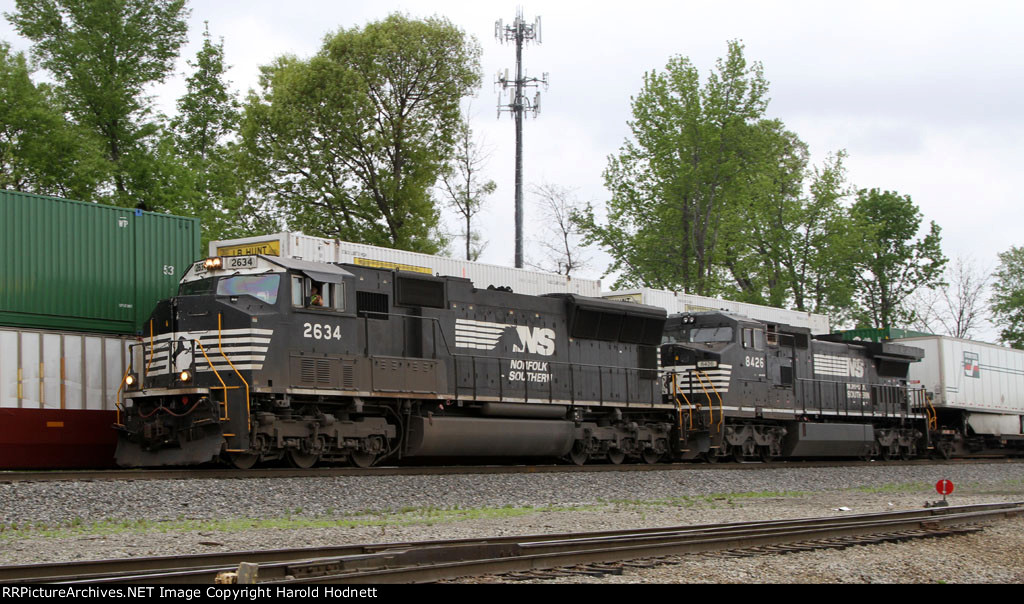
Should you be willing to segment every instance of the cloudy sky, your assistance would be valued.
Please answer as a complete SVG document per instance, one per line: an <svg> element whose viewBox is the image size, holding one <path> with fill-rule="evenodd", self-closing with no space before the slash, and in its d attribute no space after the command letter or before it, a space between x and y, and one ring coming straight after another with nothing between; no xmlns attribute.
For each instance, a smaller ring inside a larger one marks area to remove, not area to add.
<svg viewBox="0 0 1024 604"><path fill-rule="evenodd" d="M689 56L705 76L732 38L744 41L747 59L761 62L770 85L769 117L779 118L809 144L816 165L834 151L847 150L849 178L856 187L889 189L910 195L928 219L940 224L947 256L972 256L979 265L994 267L997 253L1024 243L1020 186L1024 133L1024 47L1020 42L1024 2L925 2L717 1L663 2L636 0L626 3L560 1L521 5L527 21L542 18L542 44L528 46L523 55L528 75L550 74L550 87L542 93L542 113L525 124L525 178L528 185L553 184L574 189L579 199L601 205L607 197L602 176L609 154L617 153L628 133L631 97L639 91L645 70L662 69L672 55ZM514 74L514 46L500 44L494 37L495 20L513 21L518 5L511 3L445 1L191 0L190 45L181 53L180 74L199 48L204 20L214 37L224 37L232 84L241 93L256 85L257 67L286 52L306 58L317 51L326 33L380 19L397 10L414 16L443 15L478 40L483 50L484 84L472 104L472 127L492 153L486 170L498 187L481 219L488 245L482 260L507 266L513 263L514 124L507 114L497 119L495 73L507 68ZM167 112L183 89L183 76L154 90ZM0 38L25 51L30 47L4 19L0 24ZM608 262L594 253L591 267L583 276L599 278ZM537 218L527 197L526 237L537 235ZM0 0L0 12L14 10L14 0Z"/></svg>

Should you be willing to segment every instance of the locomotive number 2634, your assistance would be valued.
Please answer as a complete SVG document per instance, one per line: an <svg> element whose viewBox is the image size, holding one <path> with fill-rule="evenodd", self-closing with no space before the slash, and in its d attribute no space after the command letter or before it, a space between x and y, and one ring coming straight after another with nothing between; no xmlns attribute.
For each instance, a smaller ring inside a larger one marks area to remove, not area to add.
<svg viewBox="0 0 1024 604"><path fill-rule="evenodd" d="M332 327L331 325L323 324L318 324L304 323L303 337L307 338L328 340L331 339L342 340L340 325Z"/></svg>

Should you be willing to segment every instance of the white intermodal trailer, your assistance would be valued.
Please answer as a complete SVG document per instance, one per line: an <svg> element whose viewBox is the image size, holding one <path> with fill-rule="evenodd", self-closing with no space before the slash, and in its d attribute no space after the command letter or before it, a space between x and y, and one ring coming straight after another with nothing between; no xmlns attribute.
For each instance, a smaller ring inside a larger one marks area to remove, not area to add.
<svg viewBox="0 0 1024 604"><path fill-rule="evenodd" d="M553 273L514 268L470 261L316 237L295 233L282 232L268 235L210 242L209 256L226 256L260 254L320 262L344 263L417 272L433 275L464 277L471 280L476 288L507 287L516 293L535 295L551 293L570 293L592 297L600 297L600 280L569 277Z"/></svg>
<svg viewBox="0 0 1024 604"><path fill-rule="evenodd" d="M633 302L665 308L671 314L713 311L723 311L766 322L809 328L812 334L821 335L831 333L828 315L791 310L675 292L645 288L627 290L605 292L600 295L606 299Z"/></svg>
<svg viewBox="0 0 1024 604"><path fill-rule="evenodd" d="M974 451L995 446L1024 447L1024 351L991 344L943 336L920 336L898 339L899 343L924 349L925 355L923 361L910 365L909 379L925 388L938 415L940 429L959 431L962 444Z"/></svg>

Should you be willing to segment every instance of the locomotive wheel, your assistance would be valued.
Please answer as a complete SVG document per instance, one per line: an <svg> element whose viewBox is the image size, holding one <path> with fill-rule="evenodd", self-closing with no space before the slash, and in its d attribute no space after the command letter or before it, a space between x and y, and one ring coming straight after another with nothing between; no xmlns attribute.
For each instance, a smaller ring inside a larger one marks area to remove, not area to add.
<svg viewBox="0 0 1024 604"><path fill-rule="evenodd" d="M239 453L229 453L229 462L236 468L242 470L247 470L252 468L259 459L259 456L255 454Z"/></svg>
<svg viewBox="0 0 1024 604"><path fill-rule="evenodd" d="M625 452L619 449L610 449L608 452L608 459L612 464L617 465L622 464L626 456Z"/></svg>
<svg viewBox="0 0 1024 604"><path fill-rule="evenodd" d="M893 455L891 447L884 446L881 447L881 451L879 456L881 460L886 461L892 461Z"/></svg>
<svg viewBox="0 0 1024 604"><path fill-rule="evenodd" d="M716 450L711 450L702 454L703 457L706 462L711 464L715 464L719 462L721 458L718 454Z"/></svg>
<svg viewBox="0 0 1024 604"><path fill-rule="evenodd" d="M732 449L732 453L734 461L739 463L744 461L746 456L745 457L743 446L742 445L738 446L734 446Z"/></svg>
<svg viewBox="0 0 1024 604"><path fill-rule="evenodd" d="M935 448L939 455L942 459L949 460L952 456L952 444L947 442L940 442Z"/></svg>
<svg viewBox="0 0 1024 604"><path fill-rule="evenodd" d="M372 452L351 452L349 456L354 466L361 468L367 468L373 465L377 458L377 454Z"/></svg>
<svg viewBox="0 0 1024 604"><path fill-rule="evenodd" d="M766 445L758 447L760 460L765 463L768 463L774 460L774 457L771 453L771 447Z"/></svg>
<svg viewBox="0 0 1024 604"><path fill-rule="evenodd" d="M319 455L314 453L312 454L303 453L294 449L289 449L287 453L288 460L293 467L300 469L307 469L312 467L317 462Z"/></svg>
<svg viewBox="0 0 1024 604"><path fill-rule="evenodd" d="M658 462L661 458L662 454L658 452L653 449L645 449L641 455L644 462L648 464L654 464Z"/></svg>
<svg viewBox="0 0 1024 604"><path fill-rule="evenodd" d="M581 466L585 464L589 457L589 453L581 441L577 441L568 455L568 460L576 465Z"/></svg>

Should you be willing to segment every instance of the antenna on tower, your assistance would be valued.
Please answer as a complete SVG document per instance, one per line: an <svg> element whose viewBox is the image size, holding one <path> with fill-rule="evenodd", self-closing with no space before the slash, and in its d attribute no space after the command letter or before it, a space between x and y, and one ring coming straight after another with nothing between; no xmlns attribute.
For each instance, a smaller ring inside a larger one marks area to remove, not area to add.
<svg viewBox="0 0 1024 604"><path fill-rule="evenodd" d="M540 109L540 91L536 92L532 101L524 97L523 88L542 85L547 89L547 72L540 78L525 77L522 64L522 50L524 43L531 41L541 42L541 19L538 15L532 25L526 23L520 8L512 25L506 27L501 19L495 21L495 37L500 43L515 42L516 48L516 76L514 80L509 79L508 68L503 75L499 72L494 85L501 86L502 91L509 90L511 103L502 104L502 96L499 91L498 117L503 112L509 112L514 116L516 127L515 213L516 246L515 257L515 267L523 268L523 210L522 155L522 120L524 111L531 111L536 118Z"/></svg>

